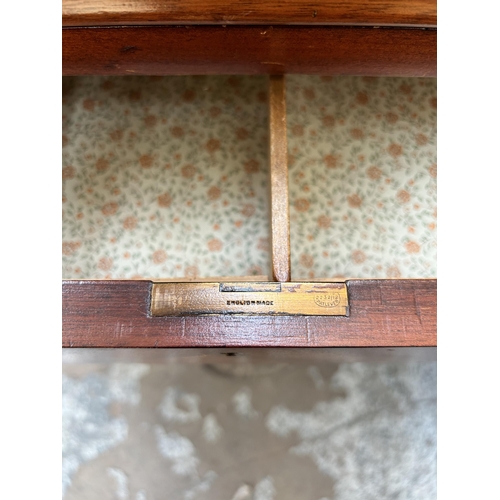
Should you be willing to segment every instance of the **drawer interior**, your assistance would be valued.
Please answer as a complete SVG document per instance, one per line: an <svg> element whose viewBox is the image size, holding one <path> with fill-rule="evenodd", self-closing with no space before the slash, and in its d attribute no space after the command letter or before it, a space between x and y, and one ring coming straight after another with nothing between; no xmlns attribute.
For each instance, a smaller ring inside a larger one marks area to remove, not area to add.
<svg viewBox="0 0 500 500"><path fill-rule="evenodd" d="M327 77L291 75L287 77L288 126L292 275L295 279L340 278L428 278L436 276L436 182L437 170L436 147L436 79L406 78Z"/></svg>
<svg viewBox="0 0 500 500"><path fill-rule="evenodd" d="M81 77L65 79L63 135L63 278L149 278L265 275L269 266L267 168L268 135L267 122L267 79L263 77L200 77Z"/></svg>
<svg viewBox="0 0 500 500"><path fill-rule="evenodd" d="M64 77L63 88L63 279L97 279L200 278L220 276L269 276L270 261L269 244L268 155L269 151L267 76L245 76L93 77ZM329 77L290 75L286 77L289 168L290 221L292 279L405 278L435 277L436 269L436 79L393 78Z"/></svg>

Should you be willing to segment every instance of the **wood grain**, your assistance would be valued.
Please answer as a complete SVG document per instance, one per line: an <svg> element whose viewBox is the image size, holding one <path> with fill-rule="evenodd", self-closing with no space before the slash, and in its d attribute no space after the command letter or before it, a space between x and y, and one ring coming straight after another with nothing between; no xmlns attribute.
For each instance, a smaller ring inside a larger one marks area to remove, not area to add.
<svg viewBox="0 0 500 500"><path fill-rule="evenodd" d="M437 31L429 29L403 29L389 28L276 26L272 27L244 26L210 26L158 27L84 28L64 28L62 33L63 75L132 75L235 74L276 74L295 73L329 75L398 76L436 76Z"/></svg>
<svg viewBox="0 0 500 500"><path fill-rule="evenodd" d="M270 231L272 276L275 281L285 282L291 280L289 204L287 142L286 105L285 92L285 79L283 75L271 75L269 85L269 136L270 140L269 167L270 174L269 178L270 194Z"/></svg>
<svg viewBox="0 0 500 500"><path fill-rule="evenodd" d="M272 2L268 0L184 0L180 1L166 0L138 0L127 2L120 0L63 0L62 6L63 26L131 25L176 24L308 24L378 25L437 26L437 9L436 0L342 0L314 2L307 0L282 0L278 2Z"/></svg>
<svg viewBox="0 0 500 500"><path fill-rule="evenodd" d="M151 317L149 313L150 296L152 283L148 281L63 281L63 347L135 348L142 347L178 348L199 347L207 348L238 347L431 347L436 347L436 280L429 279L415 280L351 280L347 282L350 310L350 316L310 317L229 316L221 315L194 317Z"/></svg>

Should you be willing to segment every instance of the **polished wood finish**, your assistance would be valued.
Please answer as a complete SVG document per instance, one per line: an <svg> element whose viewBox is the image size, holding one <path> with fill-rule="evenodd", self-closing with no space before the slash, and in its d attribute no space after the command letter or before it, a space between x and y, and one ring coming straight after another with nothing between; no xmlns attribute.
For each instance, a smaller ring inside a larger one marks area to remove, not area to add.
<svg viewBox="0 0 500 500"><path fill-rule="evenodd" d="M435 0L358 0L322 3L319 7L304 0L284 0L278 3L256 0L224 2L220 0L169 2L139 0L135 2L63 0L63 75L287 74L292 73L335 75L436 77L437 41ZM152 350L202 358L230 358L262 352L274 355L296 353L300 356L334 352L359 359L360 353L424 352L436 353L436 280L352 280L347 282L350 310L349 316L257 316L214 314L209 316L153 317L149 311L153 284L148 281L63 281L63 346L83 348L176 348ZM274 171L279 182L272 195L272 215L274 280L290 280L289 247L287 242L288 205L285 218L281 201L289 198L283 187L286 161L286 127L279 122L284 115L284 88L282 79L271 79L271 137L271 185Z"/></svg>
<svg viewBox="0 0 500 500"><path fill-rule="evenodd" d="M436 64L437 32L433 29L402 29L390 28L278 26L270 27L248 26L153 26L145 27L87 28L63 28L63 75L132 75L233 74L273 74L296 73L328 75L398 76L436 77Z"/></svg>
<svg viewBox="0 0 500 500"><path fill-rule="evenodd" d="M288 178L288 158L286 112L285 85L285 77L281 75L271 75L269 85L269 128L270 146L269 163L270 179L269 183L270 189L270 215L271 219L270 230L272 276L275 281L285 282L291 280L290 241L289 203Z"/></svg>
<svg viewBox="0 0 500 500"><path fill-rule="evenodd" d="M330 0L318 2L307 0L283 0L276 2L265 0L176 0L137 0L126 2L122 0L62 0L63 26L186 24L338 24L346 25L437 26L437 9L436 0Z"/></svg>
<svg viewBox="0 0 500 500"><path fill-rule="evenodd" d="M396 280L351 280L347 282L350 311L349 317L339 316L318 316L314 317L290 316L242 316L220 315L192 317L152 317L149 312L152 283L148 281L63 281L63 347L105 347L109 348L168 347L175 348L198 347L210 348L233 347L430 347L436 347L436 280L429 279L413 280Z"/></svg>

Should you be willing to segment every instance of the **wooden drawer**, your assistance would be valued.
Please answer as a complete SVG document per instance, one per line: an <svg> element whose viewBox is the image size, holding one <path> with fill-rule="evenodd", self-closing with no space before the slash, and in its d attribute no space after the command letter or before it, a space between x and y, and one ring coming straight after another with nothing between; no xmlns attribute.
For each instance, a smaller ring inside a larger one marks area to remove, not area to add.
<svg viewBox="0 0 500 500"><path fill-rule="evenodd" d="M187 4L169 16L159 8L151 17L135 12L119 12L111 1L100 15L91 6L84 9L76 2L65 2L63 9L63 74L68 75L145 75L290 73L408 76L435 76L436 29L431 5L421 5L412 12L395 9L391 17L375 9L360 18L362 9L348 13L330 9L320 10L310 23L301 22L307 5L288 10L288 16L278 19L279 14L261 5L255 11L255 19L241 20L236 4L230 6L234 23L228 26L224 18L216 19L217 4L207 7L205 21L198 25L199 17L190 16ZM296 316L213 314L207 316L153 317L150 308L152 280L71 280L63 282L63 347L161 348L182 347L212 348L289 347L353 348L378 348L383 350L407 347L434 348L436 344L436 280L427 275L405 279L361 279L375 276L345 276L341 271L336 279L346 282L349 301L349 316ZM288 176L286 109L283 76L270 78L269 97L270 176L271 196L269 206L270 252L271 269L266 279L284 283L294 277L290 270L290 242ZM292 236L294 223L301 215L296 196L292 208ZM310 281L335 281L332 276L315 275ZM358 92L358 106L368 95ZM349 25L345 24L346 16L352 16ZM358 170L366 175L366 166ZM300 247L300 237L294 240Z"/></svg>

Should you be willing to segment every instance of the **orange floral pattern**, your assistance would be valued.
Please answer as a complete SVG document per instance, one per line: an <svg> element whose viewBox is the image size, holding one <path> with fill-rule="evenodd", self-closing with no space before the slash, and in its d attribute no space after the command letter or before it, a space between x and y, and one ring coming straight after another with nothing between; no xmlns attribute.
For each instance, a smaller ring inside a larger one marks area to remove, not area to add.
<svg viewBox="0 0 500 500"><path fill-rule="evenodd" d="M262 243L268 239L267 144L267 79L263 77L232 77L238 85L230 86L228 76L151 78L147 77L91 77L63 78L63 276L68 279L190 277L265 274L270 267L268 247Z"/></svg>
<svg viewBox="0 0 500 500"><path fill-rule="evenodd" d="M290 74L287 78L287 108L289 153L293 160L289 164L292 265L292 279L309 279L312 272L316 278L365 278L436 277L436 271L436 79L339 77L331 78ZM315 89L306 99L303 89ZM312 255L313 261L303 258Z"/></svg>
<svg viewBox="0 0 500 500"><path fill-rule="evenodd" d="M63 277L70 279L235 276L265 274L269 271L267 77L202 76L196 77L87 77L63 79ZM292 261L292 279L432 277L436 275L436 79L339 77L331 78L296 75L287 77L287 95Z"/></svg>

